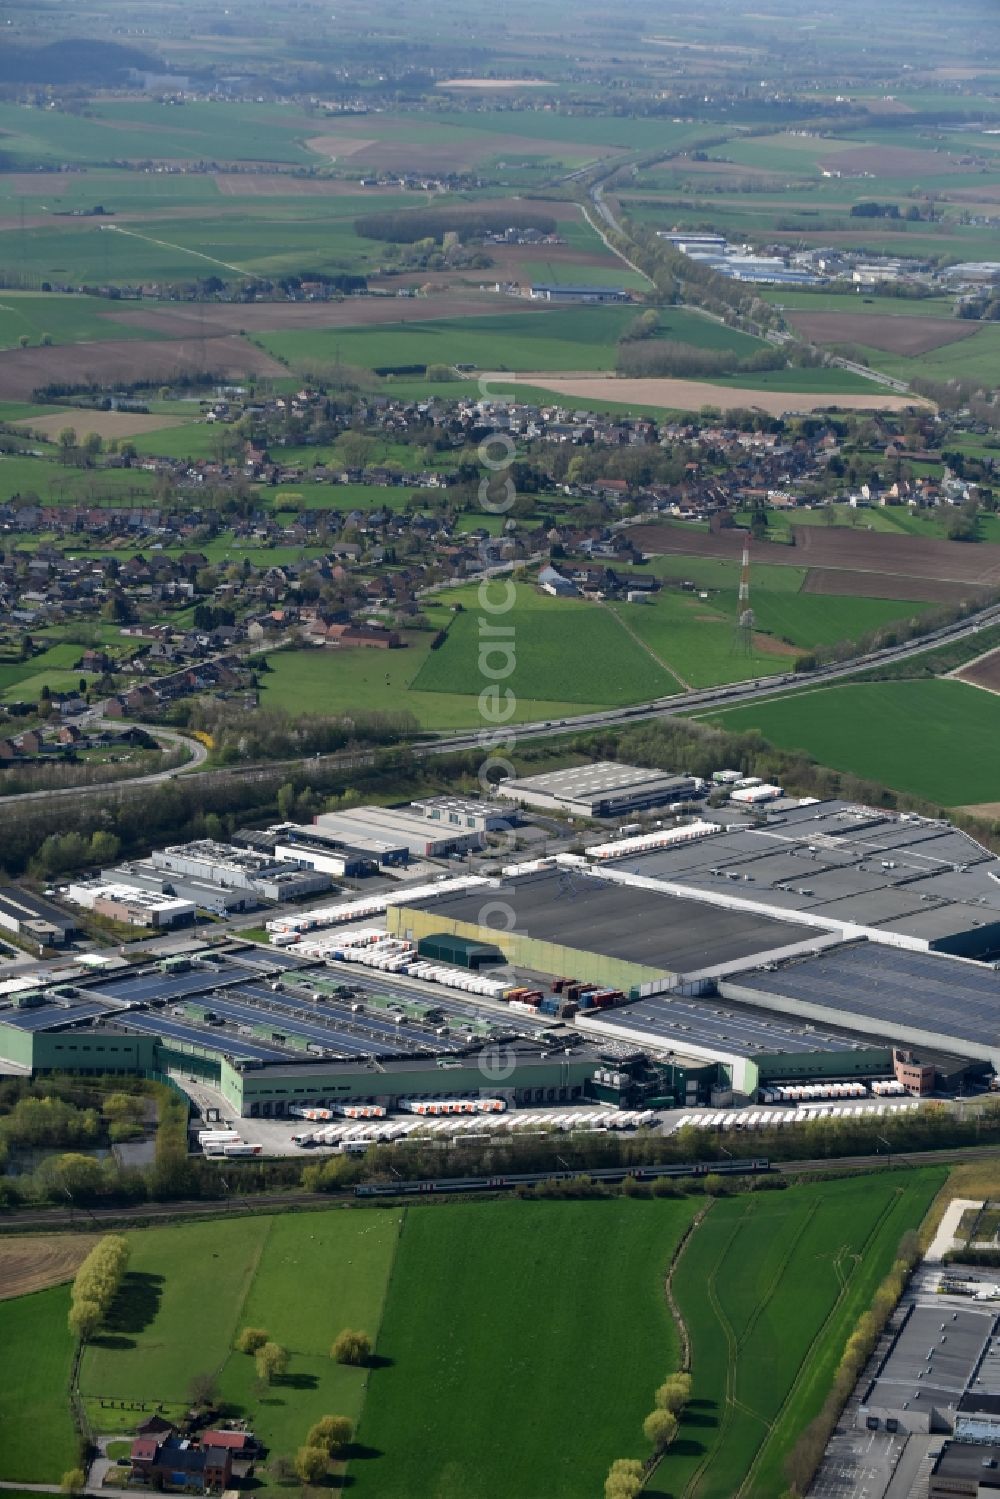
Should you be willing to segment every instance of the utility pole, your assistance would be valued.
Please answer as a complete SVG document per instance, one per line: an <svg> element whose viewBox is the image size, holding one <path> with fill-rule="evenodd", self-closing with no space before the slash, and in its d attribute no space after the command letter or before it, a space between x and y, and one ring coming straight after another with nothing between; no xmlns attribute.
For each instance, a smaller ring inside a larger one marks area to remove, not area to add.
<svg viewBox="0 0 1000 1499"><path fill-rule="evenodd" d="M736 621L733 642L733 653L749 658L753 657L753 640L754 618L750 602L750 537L748 532L743 546Z"/></svg>

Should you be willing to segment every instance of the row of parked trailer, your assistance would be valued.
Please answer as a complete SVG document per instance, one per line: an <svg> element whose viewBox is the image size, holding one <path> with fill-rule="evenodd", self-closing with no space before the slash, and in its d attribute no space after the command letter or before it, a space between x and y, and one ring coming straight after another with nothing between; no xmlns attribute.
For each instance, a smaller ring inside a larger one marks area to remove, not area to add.
<svg viewBox="0 0 1000 1499"><path fill-rule="evenodd" d="M711 1111L684 1115L674 1124L671 1133L686 1127L704 1130L723 1131L772 1129L809 1122L818 1118L830 1118L847 1121L868 1117L893 1116L919 1108L917 1101L913 1100L902 1105L870 1104L841 1107L821 1106L788 1110L772 1109L765 1112L748 1109L732 1112Z"/></svg>
<svg viewBox="0 0 1000 1499"><path fill-rule="evenodd" d="M338 1122L316 1130L301 1130L291 1136L292 1143L303 1148L326 1147L347 1154L362 1154L372 1146L393 1143L417 1132L424 1138L449 1140L464 1137L479 1140L504 1135L551 1130L562 1132L602 1132L640 1128L653 1122L653 1111L619 1111L605 1113L592 1110L559 1112L524 1110L501 1115L481 1114L470 1116L434 1118L418 1115L367 1125Z"/></svg>
<svg viewBox="0 0 1000 1499"><path fill-rule="evenodd" d="M197 1137L199 1145L205 1155L224 1158L233 1158L262 1155L263 1145L244 1141L237 1131L232 1129L208 1129L199 1131Z"/></svg>
<svg viewBox="0 0 1000 1499"><path fill-rule="evenodd" d="M387 891L324 907L316 908L306 913L277 917L265 923L270 942L278 947L297 943L304 934L337 925L348 924L382 914L392 905L404 902L420 901L446 891L450 893L488 884L488 880L481 876L443 877L432 883Z"/></svg>
<svg viewBox="0 0 1000 1499"><path fill-rule="evenodd" d="M297 1105L289 1106L289 1115L313 1122L327 1121L339 1116L356 1121L375 1119L384 1119L387 1115L387 1109L382 1105L366 1103L343 1103L335 1102L328 1107L309 1107Z"/></svg>
<svg viewBox="0 0 1000 1499"><path fill-rule="evenodd" d="M405 977L412 977L493 1000L503 1000L510 986L475 972L449 967L420 958L412 941L389 936L383 928L364 928L338 937L328 936L300 942L299 949L305 956L360 965L372 970Z"/></svg>
<svg viewBox="0 0 1000 1499"><path fill-rule="evenodd" d="M869 1088L861 1081L774 1085L761 1089L760 1102L768 1104L809 1102L817 1100L839 1100L865 1098L869 1096ZM903 1084L894 1079L874 1081L870 1086L870 1094L881 1097L896 1097L905 1095L907 1090Z"/></svg>
<svg viewBox="0 0 1000 1499"><path fill-rule="evenodd" d="M759 1101L769 1104L789 1102L794 1103L823 1099L863 1098L868 1096L868 1090L864 1083L858 1082L838 1083L788 1084L762 1088Z"/></svg>

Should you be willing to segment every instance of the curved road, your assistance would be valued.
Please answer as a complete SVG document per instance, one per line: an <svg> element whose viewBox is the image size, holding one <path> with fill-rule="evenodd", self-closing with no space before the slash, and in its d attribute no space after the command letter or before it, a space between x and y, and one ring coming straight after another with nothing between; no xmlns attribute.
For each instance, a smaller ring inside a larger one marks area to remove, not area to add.
<svg viewBox="0 0 1000 1499"><path fill-rule="evenodd" d="M63 797L100 794L106 794L117 787L155 784L187 773L201 766L207 758L208 750L200 741L170 728L136 722L134 726L140 727L153 738L170 746L179 745L190 751L190 758L185 764L135 777L125 777L115 780L87 785L56 788L24 793L3 799L0 805ZM90 722L96 725L121 726L120 721L103 719L98 716L90 716Z"/></svg>

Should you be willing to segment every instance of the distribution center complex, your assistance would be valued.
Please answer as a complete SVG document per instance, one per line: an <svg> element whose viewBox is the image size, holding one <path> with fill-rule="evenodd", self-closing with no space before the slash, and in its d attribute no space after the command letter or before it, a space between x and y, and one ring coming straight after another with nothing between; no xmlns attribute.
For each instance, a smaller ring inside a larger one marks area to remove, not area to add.
<svg viewBox="0 0 1000 1499"><path fill-rule="evenodd" d="M1000 1062L1000 976L990 960L1000 947L1000 861L946 823L894 817L837 801L775 812L755 827L696 823L600 845L592 857L563 855L509 868L499 877L442 877L418 887L381 881L377 893L271 921L272 936L292 950L256 948L196 955L184 964L119 974L70 971L68 979L0 991L0 1059L21 1070L185 1070L218 1083L237 1112L283 1112L290 1102L476 1091L483 1083L482 1047L502 1039L514 1070L505 1088L513 1101L563 1101L590 1092L611 1102L634 1089L638 1057L654 1059L656 1092L706 1102L716 1086L746 1097L781 1081L897 1077L916 1090L983 1074ZM443 966L434 984L348 966L339 932L373 919L386 944ZM517 999L527 991L547 1007L543 1014Z"/></svg>

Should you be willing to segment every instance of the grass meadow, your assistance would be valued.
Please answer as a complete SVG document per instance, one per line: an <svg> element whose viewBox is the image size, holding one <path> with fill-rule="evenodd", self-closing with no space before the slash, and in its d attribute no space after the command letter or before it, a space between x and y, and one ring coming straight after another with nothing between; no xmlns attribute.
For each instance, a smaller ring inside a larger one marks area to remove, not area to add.
<svg viewBox="0 0 1000 1499"><path fill-rule="evenodd" d="M599 1492L612 1459L644 1451L641 1424L657 1384L678 1365L677 1337L662 1294L663 1277L681 1234L694 1213L693 1201L619 1201L455 1204L447 1209L419 1208L407 1212L378 1348L392 1363L372 1378L359 1434L362 1444L381 1456L349 1465L351 1486L361 1499L414 1499L418 1495L446 1499L508 1499L586 1499Z"/></svg>
<svg viewBox="0 0 1000 1499"><path fill-rule="evenodd" d="M0 1301L0 1475L4 1480L31 1483L58 1483L63 1473L76 1465L77 1442L69 1411L68 1392L74 1345L66 1324L70 1301L68 1286L61 1286L11 1300Z"/></svg>
<svg viewBox="0 0 1000 1499"><path fill-rule="evenodd" d="M514 670L500 679L518 698L577 703L618 705L677 692L678 680L634 638L610 609L576 599L558 600L521 583L514 607L499 622L483 615L477 606L475 591L462 591L463 612L455 617L443 646L427 656L412 684L415 692L458 692L477 698L488 682L480 661L481 621L510 628ZM486 662L489 671L501 672L505 664L498 649Z"/></svg>
<svg viewBox="0 0 1000 1499"><path fill-rule="evenodd" d="M296 714L305 712L378 711L406 711L413 714L422 730L431 731L475 727L483 723L477 695L486 683L482 679L468 692L463 685L473 679L468 673L455 676L456 686L450 686L447 672L440 679L447 685L431 690L415 688L415 681L430 658L430 634L415 635L406 649L388 651L307 649L277 652L268 657L269 671L261 677L261 704ZM564 717L603 705L599 702L520 698L512 722Z"/></svg>
<svg viewBox="0 0 1000 1499"><path fill-rule="evenodd" d="M802 751L829 768L875 780L898 791L913 793L946 807L1000 801L1000 769L995 752L1000 729L1000 698L957 680L936 679L915 681L885 681L826 687L706 715L714 724L737 731L755 729L781 749Z"/></svg>
<svg viewBox="0 0 1000 1499"><path fill-rule="evenodd" d="M203 1373L216 1375L222 1400L232 1409L251 1414L255 1431L273 1454L293 1455L312 1423L325 1413L359 1417L367 1378L365 1370L344 1368L329 1358L329 1347L343 1326L361 1326L376 1337L399 1229L399 1215L330 1213L303 1216L263 1217L152 1229L130 1234L131 1260L124 1287L112 1308L107 1330L87 1349L81 1369L81 1386L91 1419L98 1427L106 1421L101 1400L162 1403L170 1410L183 1402L192 1376ZM252 1359L233 1350L235 1335L243 1325L262 1326L291 1353L288 1372L265 1389L258 1386ZM142 1412L125 1411L125 1426L135 1425Z"/></svg>
<svg viewBox="0 0 1000 1499"><path fill-rule="evenodd" d="M799 1432L817 1414L846 1340L890 1265L903 1234L918 1226L946 1175L942 1169L928 1169L809 1185L758 1198L742 1196L717 1201L682 1253L674 1278L674 1291L692 1339L693 1398L676 1440L653 1480L654 1491L700 1499L777 1499L788 1490L781 1464Z"/></svg>

